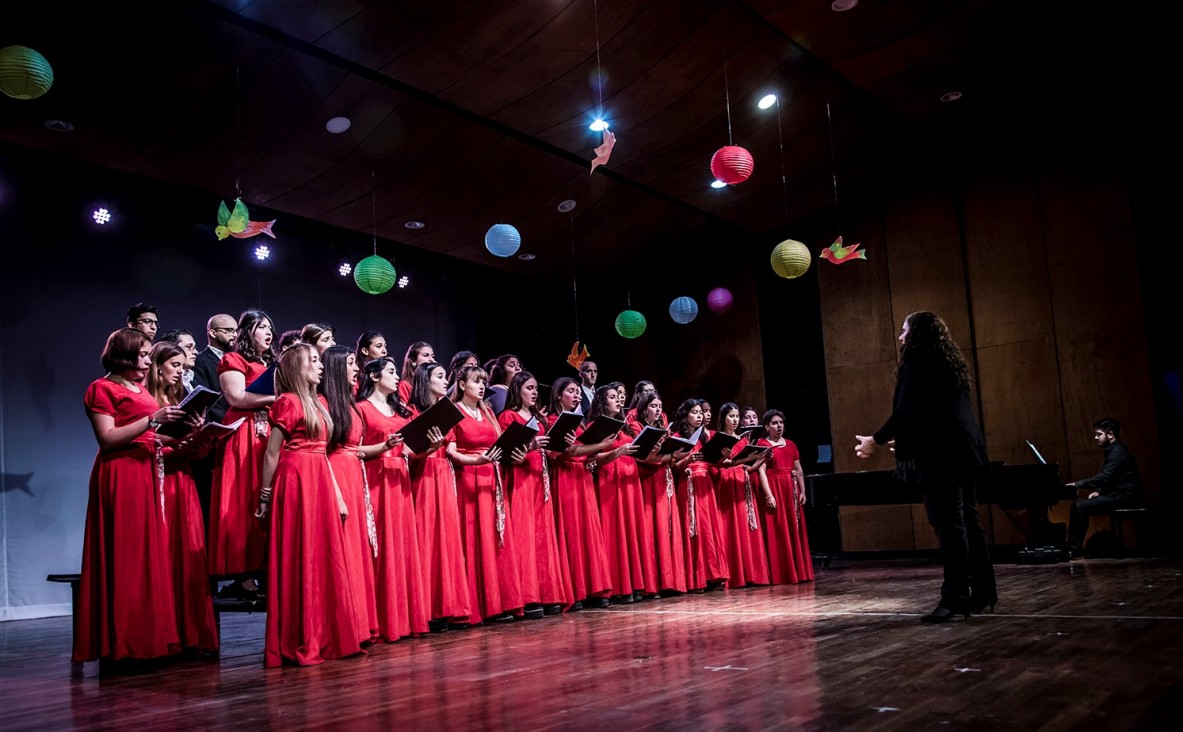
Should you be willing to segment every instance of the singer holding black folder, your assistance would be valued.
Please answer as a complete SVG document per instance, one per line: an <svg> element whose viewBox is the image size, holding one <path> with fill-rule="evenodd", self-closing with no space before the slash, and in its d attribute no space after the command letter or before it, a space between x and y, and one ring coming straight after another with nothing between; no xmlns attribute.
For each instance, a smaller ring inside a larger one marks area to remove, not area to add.
<svg viewBox="0 0 1183 732"><path fill-rule="evenodd" d="M502 621L522 614L524 604L517 558L514 548L511 512L502 481L499 460L502 452L494 444L502 431L495 415L484 400L487 373L477 365L460 368L452 399L463 412L464 418L453 430L447 449L448 455L455 465L461 530L465 552L470 599L470 622L478 623L486 619ZM514 463L524 462L525 450L520 448L514 456Z"/></svg>
<svg viewBox="0 0 1183 732"><path fill-rule="evenodd" d="M615 435L610 448L595 454L596 468L595 476L598 492L601 521L613 590L613 602L628 603L657 593L657 574L652 529L646 526L639 473L634 456L638 448L632 443L637 431L626 424ZM623 401L614 383L596 389L589 417L592 424L601 419L620 419L623 411Z"/></svg>
<svg viewBox="0 0 1183 732"><path fill-rule="evenodd" d="M760 458L756 455L739 462L727 456L716 467L716 495L726 539L725 546L729 569L729 587L770 584L768 565L750 468ZM740 419L740 410L737 404L728 401L719 408L718 434L736 437ZM728 454L737 455L747 444L747 438L742 438Z"/></svg>
<svg viewBox="0 0 1183 732"><path fill-rule="evenodd" d="M675 464L679 508L687 522L689 539L687 550L687 584L690 591L722 589L728 578L729 570L725 549L726 541L716 501L710 465L702 460L702 448L709 436L704 426L703 400L691 398L684 401L675 413L671 426L671 434L684 438L698 437L691 452Z"/></svg>
<svg viewBox="0 0 1183 732"><path fill-rule="evenodd" d="M571 581L577 609L585 602L594 607L607 607L612 587L594 484L587 468L587 456L611 448L611 440L589 445L577 443L576 438L584 429L569 434L564 445L547 444L547 451L552 463L552 492L558 495L559 536L564 540ZM569 377L560 377L552 386L548 422L552 427L562 412L573 412L579 407L582 395L580 383Z"/></svg>
<svg viewBox="0 0 1183 732"><path fill-rule="evenodd" d="M686 547L688 543L685 523L679 519L674 479L671 464L684 455L677 453L660 454L661 443L666 439L664 435L648 456L636 458L642 490L642 502L646 524L654 539L654 551L657 568L657 584L659 593L683 593L687 592L686 577ZM637 429L647 428L665 431L665 418L661 397L654 391L649 391L639 399L635 408Z"/></svg>
<svg viewBox="0 0 1183 732"><path fill-rule="evenodd" d="M497 419L504 430L515 424L534 424L538 430L524 461L505 471L513 521L514 545L517 551L526 616L530 617L540 609L553 614L571 606L575 602L567 559L556 527L555 502L544 449L548 443L546 419L538 408L539 392L537 379L528 372L519 372L510 382L505 408Z"/></svg>
<svg viewBox="0 0 1183 732"><path fill-rule="evenodd" d="M275 400L275 395L249 393L246 388L277 360L271 347L274 329L271 318L262 310L247 310L240 315L234 350L225 354L218 366L219 382L224 399L229 406L225 419L228 424L245 417L245 422L222 446L220 460L216 458L211 495L208 542L209 570L212 574L239 574L258 571L262 568L266 550L266 524L254 517L261 485L262 465L269 435L268 410ZM248 579L224 589L221 595L252 600L258 591L255 580Z"/></svg>
<svg viewBox="0 0 1183 732"><path fill-rule="evenodd" d="M455 475L444 449L448 443L446 437L435 428L429 435L432 441L424 453L411 455L410 466L411 482L424 578L427 585L430 602L431 630L436 631L445 630L450 623L467 624L473 605L470 599L460 524ZM413 383L409 390L409 406L414 416L424 413L440 399L445 399L448 386L446 369L438 363L428 362L415 367ZM398 392L402 393L405 381L400 383Z"/></svg>

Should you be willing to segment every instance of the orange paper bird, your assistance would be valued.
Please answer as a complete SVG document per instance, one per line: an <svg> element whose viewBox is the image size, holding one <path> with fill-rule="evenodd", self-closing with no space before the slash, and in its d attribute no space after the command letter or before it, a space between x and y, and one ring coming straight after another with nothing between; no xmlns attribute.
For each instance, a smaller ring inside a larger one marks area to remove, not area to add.
<svg viewBox="0 0 1183 732"><path fill-rule="evenodd" d="M276 238L271 229L276 220L272 220L267 222L255 221L248 221L245 229L241 232L236 232L230 231L229 235L236 238L244 239L252 237L260 234L264 234L274 239Z"/></svg>
<svg viewBox="0 0 1183 732"><path fill-rule="evenodd" d="M866 260L866 251L857 251L860 245L857 243L849 247L843 247L843 236L839 236L835 242L827 248L820 252L821 257L835 264L840 264L857 259Z"/></svg>
<svg viewBox="0 0 1183 732"><path fill-rule="evenodd" d="M580 350L580 344L577 340L573 345L571 352L567 358L568 364L577 369L580 369L583 362L590 357L585 344Z"/></svg>
<svg viewBox="0 0 1183 732"><path fill-rule="evenodd" d="M603 140L602 144L594 149L596 156L591 162L591 173L594 173L595 168L600 165L607 164L613 149L616 139L614 133L606 129L603 133Z"/></svg>

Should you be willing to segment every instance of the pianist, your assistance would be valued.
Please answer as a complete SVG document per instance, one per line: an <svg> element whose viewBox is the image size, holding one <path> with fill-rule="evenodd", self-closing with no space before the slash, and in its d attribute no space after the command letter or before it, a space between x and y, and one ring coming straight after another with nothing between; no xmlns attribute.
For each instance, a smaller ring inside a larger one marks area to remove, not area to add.
<svg viewBox="0 0 1183 732"><path fill-rule="evenodd" d="M1104 459L1102 471L1091 477L1067 484L1079 490L1088 491L1087 497L1074 503L1070 515L1068 545L1069 558L1080 557L1090 516L1107 514L1118 508L1134 505L1138 501L1141 485L1140 474L1135 458L1125 445L1119 441L1120 423L1115 418L1101 418L1093 424L1094 440L1104 453Z"/></svg>

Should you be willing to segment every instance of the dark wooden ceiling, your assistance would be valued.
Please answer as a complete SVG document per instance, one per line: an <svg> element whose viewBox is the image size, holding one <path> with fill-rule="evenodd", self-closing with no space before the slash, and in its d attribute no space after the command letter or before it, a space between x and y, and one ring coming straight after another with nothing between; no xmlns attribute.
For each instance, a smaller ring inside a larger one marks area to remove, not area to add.
<svg viewBox="0 0 1183 732"><path fill-rule="evenodd" d="M705 229L739 238L763 235L833 206L830 105L839 177L858 178L893 131L950 113L938 99L943 92L988 93L1038 45L1015 16L1030 4L1011 0L864 0L848 12L833 12L828 0L437 0L426 2L346 0L91 3L68 8L47 3L21 3L0 28L0 45L23 44L40 50L54 66L57 82L46 96L29 102L0 97L0 139L232 198L238 181L247 203L276 212L281 240L285 213L367 233L373 224L372 179L375 183L378 236L480 263L548 276L569 273L573 240L588 269L651 246L687 241ZM757 165L750 181L722 190L710 189L709 158L730 140L751 150ZM495 259L483 247L483 233L497 221L515 224L535 262ZM603 113L619 139L609 164L589 176L588 166L600 136L587 128L602 102ZM353 120L346 134L329 134L324 123L338 114ZM780 107L759 111L755 102L768 91L780 93ZM65 119L77 127L69 134L43 127L46 119ZM570 217L555 210L568 197L579 203ZM1004 43L1010 52L1005 63L994 53ZM412 219L427 224L415 232L403 226Z"/></svg>

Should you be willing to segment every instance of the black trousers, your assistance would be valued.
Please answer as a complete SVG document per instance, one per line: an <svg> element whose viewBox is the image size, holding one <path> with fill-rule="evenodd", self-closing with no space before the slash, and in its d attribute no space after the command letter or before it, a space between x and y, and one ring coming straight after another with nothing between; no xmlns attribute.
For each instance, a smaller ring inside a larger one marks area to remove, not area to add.
<svg viewBox="0 0 1183 732"><path fill-rule="evenodd" d="M1133 503L1133 496L1123 495L1100 495L1093 498L1083 499L1074 503L1070 512L1068 539L1069 546L1077 550L1081 549L1089 526L1089 517L1096 515L1106 515L1117 509Z"/></svg>
<svg viewBox="0 0 1183 732"><path fill-rule="evenodd" d="M943 468L917 467L913 472L913 478L923 497L929 522L938 538L944 573L941 589L941 605L956 610L966 608L972 598L984 603L994 603L997 599L997 587L987 540L980 523L977 506L975 480L972 475Z"/></svg>

